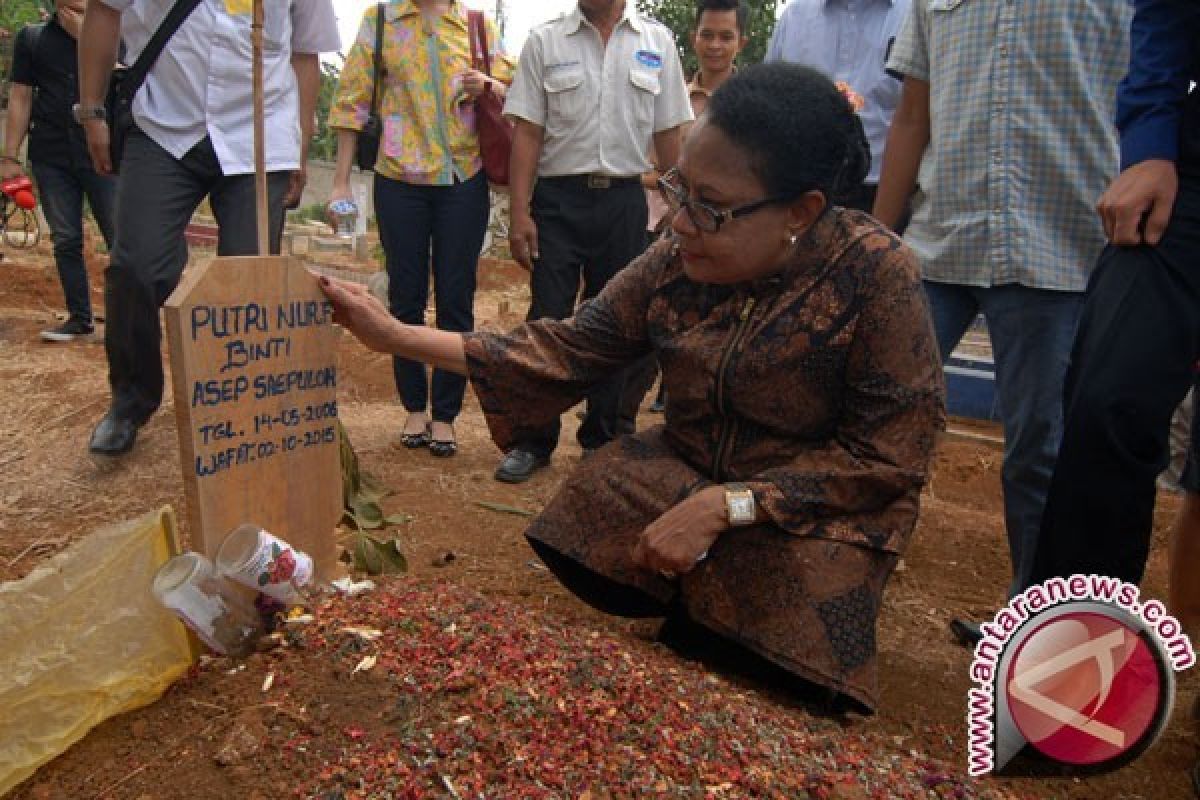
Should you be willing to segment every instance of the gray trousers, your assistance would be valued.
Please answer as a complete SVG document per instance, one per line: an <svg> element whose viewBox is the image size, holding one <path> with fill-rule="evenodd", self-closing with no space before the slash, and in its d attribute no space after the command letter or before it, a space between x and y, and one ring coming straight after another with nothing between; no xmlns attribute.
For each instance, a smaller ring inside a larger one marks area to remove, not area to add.
<svg viewBox="0 0 1200 800"><path fill-rule="evenodd" d="M118 181L116 211L116 240L105 276L106 344L113 413L142 425L161 403L165 378L160 356L161 334L158 311L176 286L189 255L184 233L195 210L207 195L218 226L218 256L256 255L254 175L224 176L209 138L204 139L178 160L137 129L128 136ZM271 253L278 253L283 214L282 199L291 175L287 171L268 174Z"/></svg>

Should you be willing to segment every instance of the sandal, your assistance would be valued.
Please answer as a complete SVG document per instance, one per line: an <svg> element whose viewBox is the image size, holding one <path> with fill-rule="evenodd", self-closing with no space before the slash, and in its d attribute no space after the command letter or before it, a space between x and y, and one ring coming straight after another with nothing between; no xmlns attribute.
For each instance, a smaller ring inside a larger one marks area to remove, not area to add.
<svg viewBox="0 0 1200 800"><path fill-rule="evenodd" d="M436 457L449 457L457 454L457 444L455 439L442 440L432 438L432 433L430 433L430 439L428 444L431 454ZM450 425L452 433L454 429Z"/></svg>
<svg viewBox="0 0 1200 800"><path fill-rule="evenodd" d="M423 430L416 433L402 433L400 437L400 442L405 448L412 449L417 449L429 446L431 442L431 423L427 421Z"/></svg>

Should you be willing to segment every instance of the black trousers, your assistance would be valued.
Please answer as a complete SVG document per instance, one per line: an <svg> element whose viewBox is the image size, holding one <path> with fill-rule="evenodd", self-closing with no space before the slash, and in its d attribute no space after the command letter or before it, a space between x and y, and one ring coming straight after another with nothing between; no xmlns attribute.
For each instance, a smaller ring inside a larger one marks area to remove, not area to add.
<svg viewBox="0 0 1200 800"><path fill-rule="evenodd" d="M192 214L207 195L219 228L218 256L255 255L257 250L254 174L225 176L207 137L178 160L138 129L128 136L117 183L116 240L105 276L105 343L114 412L141 425L160 405L165 382L160 354L161 332L158 311L177 284L189 256L184 234ZM290 172L269 173L270 252L278 254L282 224L282 198L288 184Z"/></svg>
<svg viewBox="0 0 1200 800"><path fill-rule="evenodd" d="M432 266L437 329L463 333L474 329L473 303L477 284L477 265L487 225L490 203L486 178L482 172L465 182L439 186L415 185L375 175L374 196L381 241L386 255L390 310L396 318L410 325L424 325ZM411 413L431 409L433 421L452 423L461 411L467 377L441 370L430 370L424 363L396 357L392 359L395 382L404 408Z"/></svg>
<svg viewBox="0 0 1200 800"><path fill-rule="evenodd" d="M539 259L535 262L531 277L532 300L527 319L532 320L547 318L563 320L573 315L582 285L582 301L596 296L613 276L644 250L647 209L643 190L637 181L615 183L607 188L589 188L583 179L544 178L538 180L532 200L532 213L538 228ZM580 445L588 449L602 446L618 436L618 406L624 382L624 371L594 387L587 395L587 411L577 435ZM556 447L562 426L558 422L516 446L547 458Z"/></svg>
<svg viewBox="0 0 1200 800"><path fill-rule="evenodd" d="M1090 281L1066 383L1064 434L1036 549L1033 582L1076 573L1098 573L1135 583L1141 581L1149 547L1157 477L1169 461L1168 433L1171 416L1192 383L1194 366L1200 351L1200 179L1184 177L1165 236L1157 247L1106 248Z"/></svg>

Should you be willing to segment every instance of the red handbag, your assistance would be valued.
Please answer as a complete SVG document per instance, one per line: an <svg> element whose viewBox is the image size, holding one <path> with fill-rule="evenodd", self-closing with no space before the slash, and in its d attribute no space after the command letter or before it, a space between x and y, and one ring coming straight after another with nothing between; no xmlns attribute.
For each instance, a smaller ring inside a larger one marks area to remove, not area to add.
<svg viewBox="0 0 1200 800"><path fill-rule="evenodd" d="M507 187L509 180L509 161L513 138L513 125L503 116L503 101L492 90L489 83L481 95L475 100L477 129L484 171L490 183ZM478 11L468 11L470 50L474 67L491 77L491 62L487 31L483 13Z"/></svg>

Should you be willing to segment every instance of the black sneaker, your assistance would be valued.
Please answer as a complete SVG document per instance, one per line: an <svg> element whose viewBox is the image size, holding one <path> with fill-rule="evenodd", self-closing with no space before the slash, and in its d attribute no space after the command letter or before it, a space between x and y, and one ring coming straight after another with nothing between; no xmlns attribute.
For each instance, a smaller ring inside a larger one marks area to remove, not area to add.
<svg viewBox="0 0 1200 800"><path fill-rule="evenodd" d="M93 325L74 319L69 319L58 327L49 330L45 330L40 333L40 338L47 342L68 342L92 336L94 332Z"/></svg>

